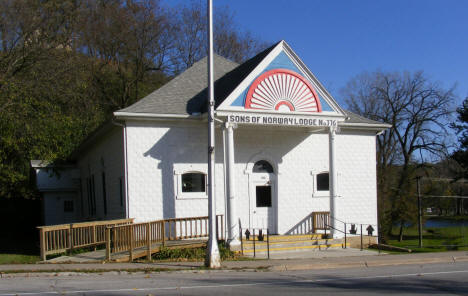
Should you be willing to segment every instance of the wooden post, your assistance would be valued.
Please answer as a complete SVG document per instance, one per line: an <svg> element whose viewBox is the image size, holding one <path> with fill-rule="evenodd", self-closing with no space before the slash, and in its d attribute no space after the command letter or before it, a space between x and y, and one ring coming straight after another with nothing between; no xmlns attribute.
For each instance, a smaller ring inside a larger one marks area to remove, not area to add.
<svg viewBox="0 0 468 296"><path fill-rule="evenodd" d="M151 261L151 224L149 221L147 224L147 249L148 247L147 256L147 260L150 261Z"/></svg>
<svg viewBox="0 0 468 296"><path fill-rule="evenodd" d="M133 226L129 226L130 228L130 243L129 258L129 262L132 262L133 260L134 241L134 231Z"/></svg>
<svg viewBox="0 0 468 296"><path fill-rule="evenodd" d="M220 218L221 224L221 239L225 240L223 239L225 239L224 233L225 235L224 220L224 216L221 216L221 220Z"/></svg>
<svg viewBox="0 0 468 296"><path fill-rule="evenodd" d="M43 228L39 228L40 240L40 252L41 260L44 261L46 260L46 241L45 232Z"/></svg>
<svg viewBox="0 0 468 296"><path fill-rule="evenodd" d="M96 251L97 236L96 229L96 225L93 225L92 228L92 234L93 238L94 250Z"/></svg>
<svg viewBox="0 0 468 296"><path fill-rule="evenodd" d="M106 260L109 261L111 260L111 229L110 227L106 227ZM93 228L94 230L94 227Z"/></svg>
<svg viewBox="0 0 468 296"><path fill-rule="evenodd" d="M215 225L216 237L215 235L216 240L219 240L219 236L218 221L218 216L215 216Z"/></svg>
<svg viewBox="0 0 468 296"><path fill-rule="evenodd" d="M312 213L312 232L315 233L316 233L316 217L315 213Z"/></svg>
<svg viewBox="0 0 468 296"><path fill-rule="evenodd" d="M162 247L166 246L165 245L165 220L163 220L162 223Z"/></svg>
<svg viewBox="0 0 468 296"><path fill-rule="evenodd" d="M68 230L68 245L69 253L70 255L73 249L73 246L72 231L73 224L70 224L70 226Z"/></svg>

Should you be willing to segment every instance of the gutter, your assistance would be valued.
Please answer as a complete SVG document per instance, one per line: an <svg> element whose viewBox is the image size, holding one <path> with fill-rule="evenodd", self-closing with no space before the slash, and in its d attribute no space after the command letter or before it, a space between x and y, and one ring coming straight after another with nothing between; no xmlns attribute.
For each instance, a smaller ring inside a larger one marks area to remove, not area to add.
<svg viewBox="0 0 468 296"><path fill-rule="evenodd" d="M360 130L373 131L377 131L378 133L377 132L378 135L382 133L387 129L391 128L393 126L389 124L383 124L385 123L379 124L353 123L339 122L338 125L340 128L349 129Z"/></svg>
<svg viewBox="0 0 468 296"><path fill-rule="evenodd" d="M159 120L178 119L184 119L199 120L205 117L200 114L193 115L181 114L162 114L146 113L124 112L120 112L118 111L113 113L117 120L118 119L123 119L121 120L130 119L139 119L154 120L161 119Z"/></svg>

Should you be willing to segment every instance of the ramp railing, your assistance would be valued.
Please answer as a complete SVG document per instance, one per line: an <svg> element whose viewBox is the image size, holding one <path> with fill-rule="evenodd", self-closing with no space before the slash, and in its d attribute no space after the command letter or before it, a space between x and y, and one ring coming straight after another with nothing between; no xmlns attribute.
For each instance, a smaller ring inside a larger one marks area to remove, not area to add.
<svg viewBox="0 0 468 296"><path fill-rule="evenodd" d="M93 246L104 245L106 241L106 228L112 226L132 224L134 219L124 219L101 221L76 223L56 225L38 227L40 236L40 252L41 260L45 261L48 254L57 254L71 251L76 248L91 247Z"/></svg>
<svg viewBox="0 0 468 296"><path fill-rule="evenodd" d="M106 227L106 260L111 260L113 254L124 252L129 252L129 261L133 261L135 249L146 250L147 259L150 260L153 252L153 245L159 243L158 247L164 247L167 241L172 241L176 240L204 238L209 236L208 225L209 220L208 216L198 217L175 218L125 225L118 225ZM218 240L224 240L224 215L216 215L216 236Z"/></svg>

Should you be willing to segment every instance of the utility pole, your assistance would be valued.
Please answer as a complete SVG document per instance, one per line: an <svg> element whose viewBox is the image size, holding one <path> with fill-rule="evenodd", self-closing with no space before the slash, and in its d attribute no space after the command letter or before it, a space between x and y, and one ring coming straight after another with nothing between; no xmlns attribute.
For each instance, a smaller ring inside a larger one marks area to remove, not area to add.
<svg viewBox="0 0 468 296"><path fill-rule="evenodd" d="M422 211L421 200L420 185L420 181L421 177L419 176L417 177L416 178L417 182L417 186L418 204L418 230L419 244L419 248L422 248L423 244L422 239Z"/></svg>
<svg viewBox="0 0 468 296"><path fill-rule="evenodd" d="M205 266L212 268L220 268L220 258L216 233L216 206L214 192L214 182L215 178L214 174L215 158L215 136L214 113L214 96L213 51L213 36L212 13L212 0L208 0L207 6L208 20L208 55L207 59L208 71L208 190L209 234L209 238L205 261Z"/></svg>

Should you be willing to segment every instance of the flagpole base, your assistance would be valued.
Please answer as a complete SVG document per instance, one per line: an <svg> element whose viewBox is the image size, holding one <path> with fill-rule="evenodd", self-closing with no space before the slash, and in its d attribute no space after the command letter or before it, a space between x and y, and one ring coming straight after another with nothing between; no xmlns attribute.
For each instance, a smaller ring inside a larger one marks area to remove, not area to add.
<svg viewBox="0 0 468 296"><path fill-rule="evenodd" d="M221 267L221 263L219 251L218 244L216 240L209 240L207 248L207 251L205 259L205 265L206 267L215 269Z"/></svg>

